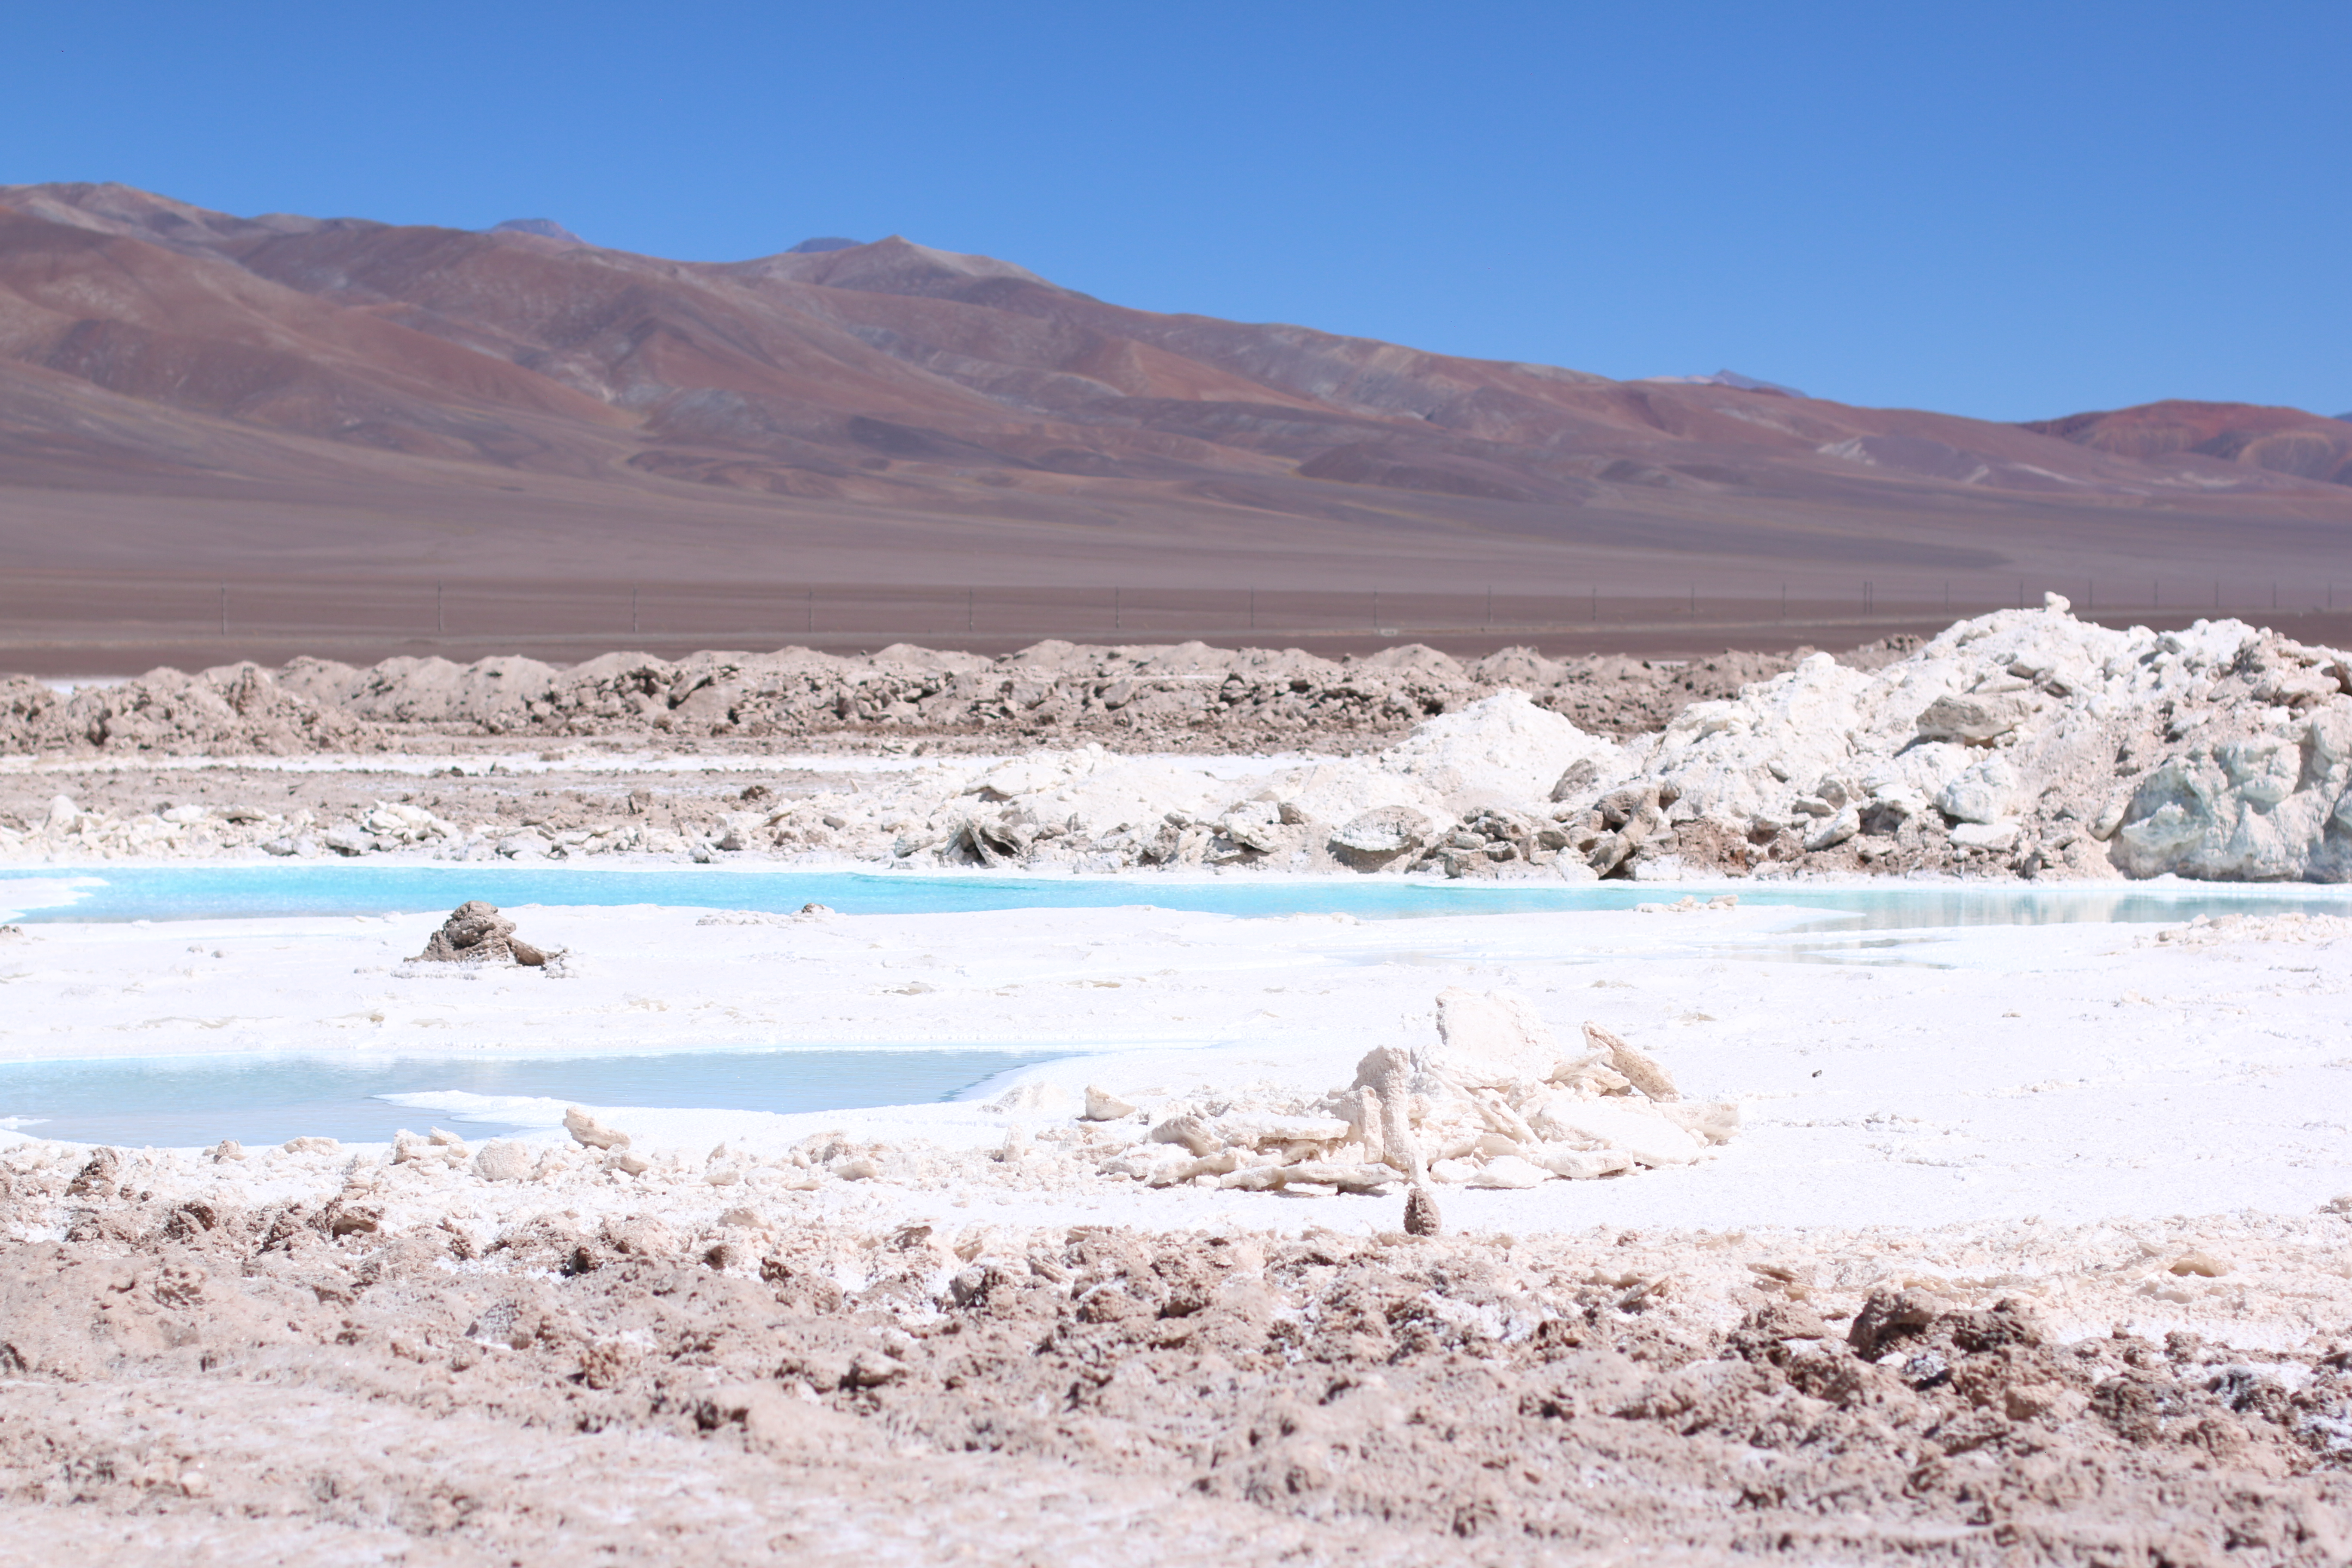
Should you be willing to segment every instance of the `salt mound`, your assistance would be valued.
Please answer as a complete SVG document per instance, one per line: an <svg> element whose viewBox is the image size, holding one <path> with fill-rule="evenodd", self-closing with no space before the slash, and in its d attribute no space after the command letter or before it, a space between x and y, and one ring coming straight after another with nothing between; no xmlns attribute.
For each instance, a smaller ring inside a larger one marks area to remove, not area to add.
<svg viewBox="0 0 2352 1568"><path fill-rule="evenodd" d="M1409 738L1380 754L1377 763L1381 771L1415 781L1458 814L1486 804L1517 805L1546 801L1554 785L1573 764L1590 762L1599 781L1613 782L1632 773L1632 761L1619 746L1585 732L1561 714L1537 705L1523 690L1507 689L1419 725Z"/></svg>
<svg viewBox="0 0 2352 1568"><path fill-rule="evenodd" d="M1115 1152L1100 1169L1160 1187L1187 1182L1256 1193L1302 1186L1374 1194L1400 1183L1520 1187L1552 1179L1587 1179L1692 1163L1735 1133L1740 1118L1734 1103L1681 1101L1661 1067L1596 1026L1588 1026L1581 1051L1562 1053L1533 1004L1509 992L1477 994L1456 988L1439 995L1437 1043L1375 1048L1363 1058L1352 1083L1313 1100L1205 1113L1177 1103L1166 1107L1142 1143Z"/></svg>

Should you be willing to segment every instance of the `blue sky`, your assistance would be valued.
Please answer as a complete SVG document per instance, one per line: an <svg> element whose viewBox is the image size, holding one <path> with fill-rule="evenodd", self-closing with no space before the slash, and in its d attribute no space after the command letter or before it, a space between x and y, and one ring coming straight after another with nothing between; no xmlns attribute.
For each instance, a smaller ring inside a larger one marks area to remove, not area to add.
<svg viewBox="0 0 2352 1568"><path fill-rule="evenodd" d="M2352 410L2346 150L2352 147L2352 6L2336 4L1611 5L953 4L413 4L399 9L230 2L25 6L11 16L11 88L0 100L0 183L111 178L240 214L276 210L466 226L547 215L602 244L692 259L754 257L815 235L909 238L1004 258L1097 297L1146 308L1300 323L1465 354L1549 362L1620 376L1733 368L1843 400L2022 419L2179 395Z"/></svg>

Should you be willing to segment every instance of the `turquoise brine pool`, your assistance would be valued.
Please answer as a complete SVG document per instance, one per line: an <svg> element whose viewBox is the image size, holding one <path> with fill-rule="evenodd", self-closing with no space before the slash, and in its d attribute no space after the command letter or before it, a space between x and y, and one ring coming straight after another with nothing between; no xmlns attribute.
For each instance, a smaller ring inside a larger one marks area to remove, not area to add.
<svg viewBox="0 0 2352 1568"><path fill-rule="evenodd" d="M1067 1048L860 1047L856 1047L743 1049L565 1058L210 1056L0 1063L0 1126L34 1137L129 1146L201 1147L228 1138L257 1148L300 1136L327 1136L352 1142L389 1141L396 1129L450 1125L469 1140L513 1131L520 1124L504 1114L515 1100L792 1113L949 1100L1001 1073L1069 1054Z"/></svg>
<svg viewBox="0 0 2352 1568"><path fill-rule="evenodd" d="M1739 880L1702 885L1480 883L1400 877L984 876L752 870L692 866L619 869L478 865L299 864L0 870L0 921L110 922L444 911L467 898L508 907L658 905L788 912L814 901L852 915L1140 906L1249 918L1342 912L1368 920L1624 909L1697 894L1736 893L1743 906L1817 910L1844 930L2048 923L2167 921L2228 913L2352 913L2352 888L2303 884L2230 885L2176 883L2034 886L1892 882L1843 886Z"/></svg>

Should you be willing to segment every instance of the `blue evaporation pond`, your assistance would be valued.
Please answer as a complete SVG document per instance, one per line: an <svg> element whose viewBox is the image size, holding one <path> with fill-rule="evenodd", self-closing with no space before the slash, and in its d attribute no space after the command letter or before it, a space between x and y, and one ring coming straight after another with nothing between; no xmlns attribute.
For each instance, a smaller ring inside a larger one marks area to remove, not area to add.
<svg viewBox="0 0 2352 1568"><path fill-rule="evenodd" d="M495 1136L516 1129L498 1115L499 1100L533 1097L591 1105L804 1112L948 1100L998 1074L1069 1054L1066 1049L862 1047L753 1049L558 1058L386 1058L354 1059L279 1056L221 1056L0 1063L0 1125L36 1137L137 1147L203 1147L228 1138L257 1148L300 1136L327 1136L348 1142L389 1142L396 1129L462 1121L467 1136ZM394 1104L383 1096L453 1093L484 1097L479 1110Z"/></svg>
<svg viewBox="0 0 2352 1568"><path fill-rule="evenodd" d="M1223 878L928 875L907 873L756 871L688 866L635 869L467 865L331 863L0 871L0 920L111 921L437 912L474 898L504 907L660 905L788 912L814 901L849 914L948 913L1041 908L1150 907L1245 917L1343 912L1371 919L1629 909L1686 893L1736 892L1744 906L1813 910L1845 930L2186 920L2200 914L2352 913L2352 889L2303 885L1973 886L1893 882L1835 886L1745 881L1700 885L1470 883L1421 878L1235 875Z"/></svg>

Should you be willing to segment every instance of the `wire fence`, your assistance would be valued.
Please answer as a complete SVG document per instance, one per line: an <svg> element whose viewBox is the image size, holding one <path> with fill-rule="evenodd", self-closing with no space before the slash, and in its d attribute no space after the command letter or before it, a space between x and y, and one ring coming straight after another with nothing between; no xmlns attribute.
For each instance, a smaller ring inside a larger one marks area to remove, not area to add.
<svg viewBox="0 0 2352 1568"><path fill-rule="evenodd" d="M1224 644L1578 641L1627 635L1682 636L1719 645L1801 638L1811 628L1851 634L1932 626L1999 608L2041 605L2045 591L2067 595L2077 614L2107 621L2177 625L2203 615L2260 619L2338 613L2336 586L2325 579L2252 583L2216 579L1889 578L1751 580L1632 590L1601 582L1559 590L1479 589L948 585L429 580L238 579L15 573L0 578L0 646L211 645L330 654L350 648L562 645L741 647L1003 645L1053 638L1100 644L1200 640Z"/></svg>

